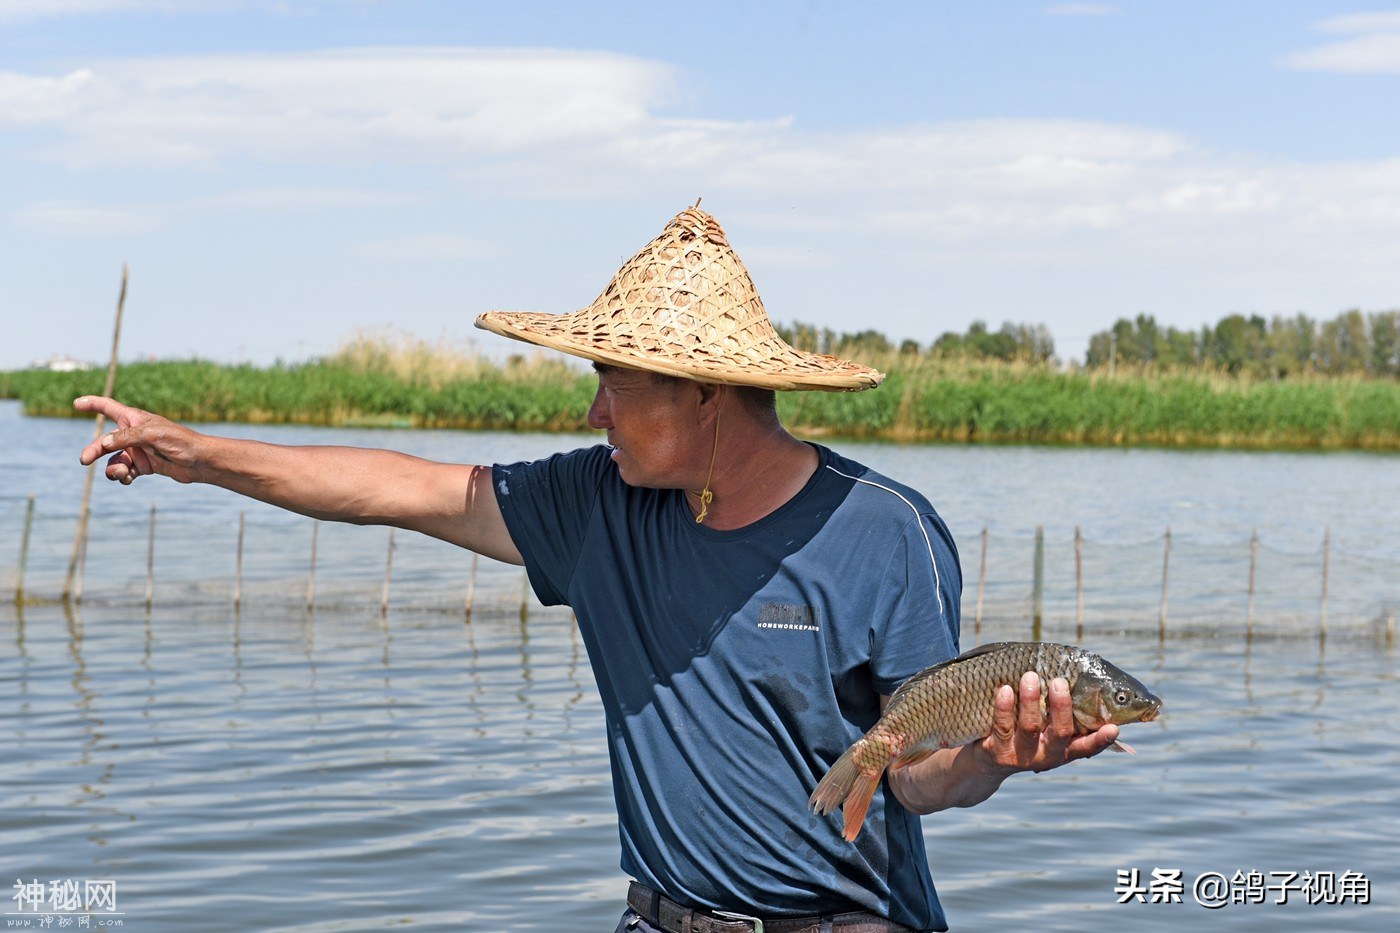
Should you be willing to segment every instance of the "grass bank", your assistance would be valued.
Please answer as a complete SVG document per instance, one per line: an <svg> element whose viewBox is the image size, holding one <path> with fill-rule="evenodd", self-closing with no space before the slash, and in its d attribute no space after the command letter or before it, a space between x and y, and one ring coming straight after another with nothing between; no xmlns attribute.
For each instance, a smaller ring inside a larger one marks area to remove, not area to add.
<svg viewBox="0 0 1400 933"><path fill-rule="evenodd" d="M1262 449L1400 449L1400 383L1390 379L1308 377L1279 381L1234 377L1206 371L1116 371L1059 370L1042 365L957 361L894 356L870 361L890 374L880 389L862 393L779 393L783 420L801 435L923 441L1152 445ZM479 359L419 357L369 342L320 361L260 368L190 361L123 364L116 393L125 402L185 421L524 430L584 430L595 377L555 357L515 358L503 366ZM70 415L72 398L101 391L103 372L56 373L30 370L0 374L0 395L21 399L29 415Z"/></svg>

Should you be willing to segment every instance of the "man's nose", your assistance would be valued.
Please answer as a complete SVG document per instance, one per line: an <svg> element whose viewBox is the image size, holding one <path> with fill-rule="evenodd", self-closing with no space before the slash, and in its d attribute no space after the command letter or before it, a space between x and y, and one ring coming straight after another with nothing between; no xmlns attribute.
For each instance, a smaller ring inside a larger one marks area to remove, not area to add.
<svg viewBox="0 0 1400 933"><path fill-rule="evenodd" d="M595 393L595 397L588 411L587 422L590 427L596 430L605 430L611 427L611 423L603 390L601 385Z"/></svg>

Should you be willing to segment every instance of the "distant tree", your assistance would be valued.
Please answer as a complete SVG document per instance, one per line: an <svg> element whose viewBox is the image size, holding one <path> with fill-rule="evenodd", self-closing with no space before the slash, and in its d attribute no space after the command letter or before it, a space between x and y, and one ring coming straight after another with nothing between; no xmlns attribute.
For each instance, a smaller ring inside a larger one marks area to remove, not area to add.
<svg viewBox="0 0 1400 933"><path fill-rule="evenodd" d="M795 348L806 352L819 353L827 353L834 339L834 333L829 329L819 329L814 325L797 322L790 326L776 325L775 329L783 340Z"/></svg>
<svg viewBox="0 0 1400 933"><path fill-rule="evenodd" d="M1219 366L1232 373L1260 370L1264 357L1263 351L1267 329L1266 320L1255 314L1247 318L1240 314L1231 314L1221 320L1213 329L1209 329L1205 335L1204 357L1206 361Z"/></svg>
<svg viewBox="0 0 1400 933"><path fill-rule="evenodd" d="M964 357L1010 361L1048 362L1054 355L1053 337L1045 325L1017 324L1007 322L996 332L990 331L985 321L973 321L965 335L947 331L935 341L931 349L936 357Z"/></svg>
<svg viewBox="0 0 1400 933"><path fill-rule="evenodd" d="M1370 349L1365 317L1359 309L1352 309L1343 313L1332 321L1324 322L1320 328L1317 355L1319 368L1328 373L1337 374L1365 372L1370 355Z"/></svg>
<svg viewBox="0 0 1400 933"><path fill-rule="evenodd" d="M832 345L831 353L843 356L852 356L886 354L893 351L893 345L886 336L876 330L865 330L856 333L839 335Z"/></svg>
<svg viewBox="0 0 1400 933"><path fill-rule="evenodd" d="M1121 318L1108 330L1091 336L1085 362L1088 367L1106 366L1111 362L1145 364L1190 365L1197 361L1198 353L1194 335L1170 327L1164 332L1157 323L1154 316L1140 313L1134 320Z"/></svg>
<svg viewBox="0 0 1400 933"><path fill-rule="evenodd" d="M1371 314L1371 371L1377 375L1400 376L1400 310Z"/></svg>

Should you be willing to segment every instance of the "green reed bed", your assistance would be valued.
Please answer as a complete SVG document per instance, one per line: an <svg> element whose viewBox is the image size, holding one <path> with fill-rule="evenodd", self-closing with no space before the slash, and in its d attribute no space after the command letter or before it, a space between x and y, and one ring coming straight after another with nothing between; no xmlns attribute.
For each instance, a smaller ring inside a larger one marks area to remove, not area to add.
<svg viewBox="0 0 1400 933"><path fill-rule="evenodd" d="M1043 365L929 359L910 355L872 361L890 375L878 390L860 393L779 393L779 407L786 423L803 435L930 441L1400 450L1400 384L1392 379L1302 377L1281 381L1248 379L1203 371L1170 372L1061 370ZM301 364L261 368L194 361L124 364L119 371L117 394L124 402L186 421L534 430L583 430L596 381L590 372L552 357L514 358L507 364L365 350ZM28 414L68 415L73 397L101 391L103 372L68 373L23 371L0 374L0 394L22 399Z"/></svg>

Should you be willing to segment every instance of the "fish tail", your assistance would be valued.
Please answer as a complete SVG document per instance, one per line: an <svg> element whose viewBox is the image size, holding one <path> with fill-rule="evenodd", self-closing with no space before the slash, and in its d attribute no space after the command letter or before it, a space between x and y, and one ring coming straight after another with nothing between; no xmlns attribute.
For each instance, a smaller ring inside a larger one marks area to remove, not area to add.
<svg viewBox="0 0 1400 933"><path fill-rule="evenodd" d="M842 807L844 818L844 837L849 841L854 841L859 832L884 769L872 772L862 768L856 758L856 752L862 743L858 742L844 753L821 780L809 800L809 804L815 812L825 815L833 811L838 805Z"/></svg>
<svg viewBox="0 0 1400 933"><path fill-rule="evenodd" d="M850 842L854 842L860 831L869 807L879 783L880 775L859 772L843 805L844 827L843 837Z"/></svg>

